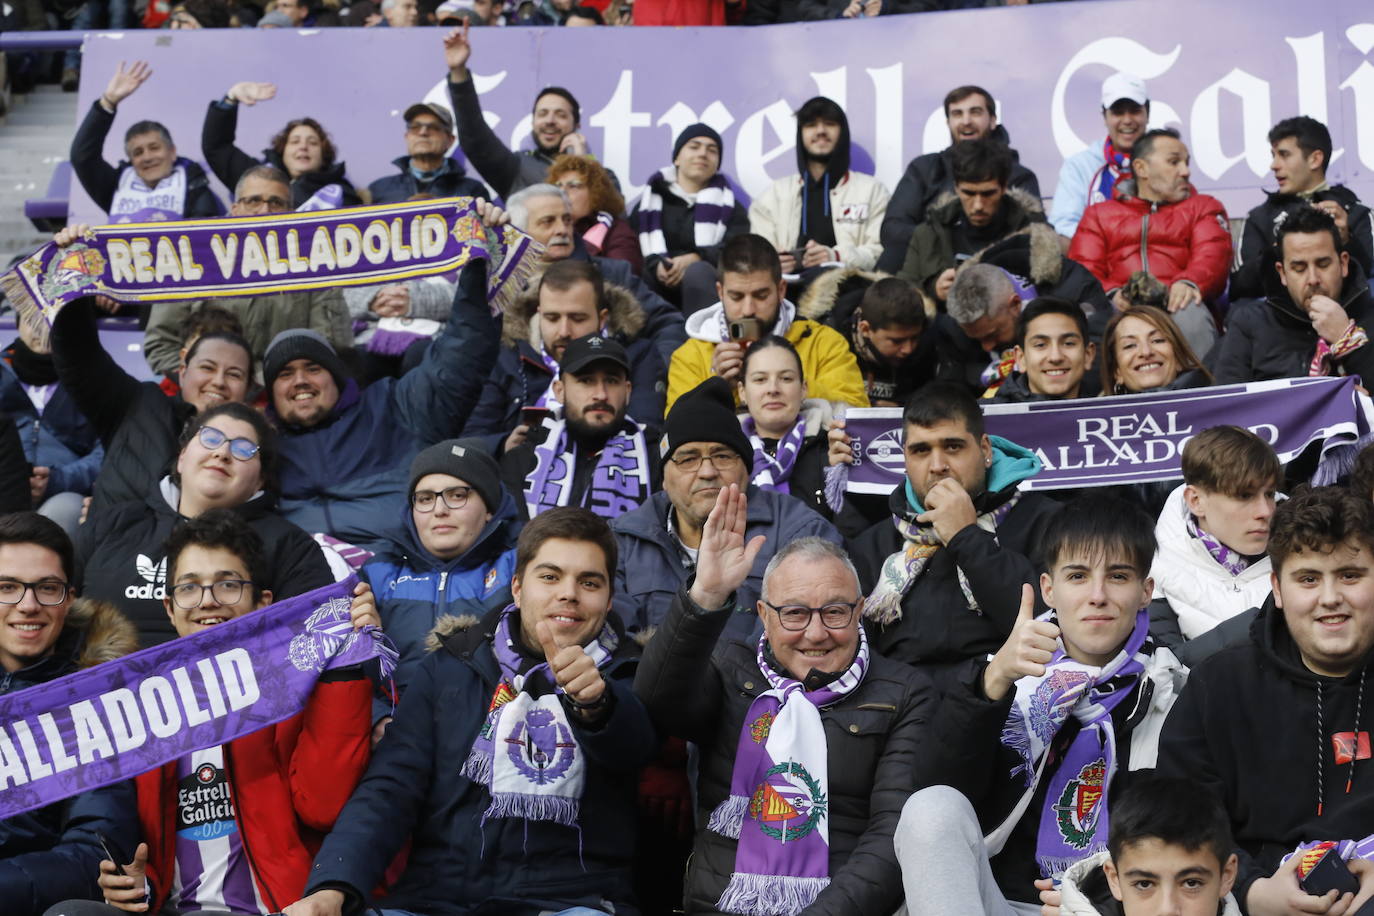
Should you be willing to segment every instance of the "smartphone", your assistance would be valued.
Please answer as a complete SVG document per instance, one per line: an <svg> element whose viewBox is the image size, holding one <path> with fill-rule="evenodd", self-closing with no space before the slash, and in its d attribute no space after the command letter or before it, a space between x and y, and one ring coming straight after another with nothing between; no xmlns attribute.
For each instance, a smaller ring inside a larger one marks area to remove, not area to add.
<svg viewBox="0 0 1374 916"><path fill-rule="evenodd" d="M520 415L521 417L521 423L527 426L531 429L535 429L543 425L544 421L552 415L553 411L546 407L531 406L521 407Z"/></svg>
<svg viewBox="0 0 1374 916"><path fill-rule="evenodd" d="M1299 867L1300 878L1299 883L1305 893L1315 896L1322 896L1335 888L1340 896L1346 893L1359 893L1359 881L1351 872L1338 853L1336 844L1332 844L1320 853L1315 863L1306 869L1306 874L1302 873L1303 866L1307 866L1307 857L1318 850L1310 850L1304 855Z"/></svg>
<svg viewBox="0 0 1374 916"><path fill-rule="evenodd" d="M804 257L806 250L804 246L793 250L790 252L795 261L795 268L798 272L801 270Z"/></svg>
<svg viewBox="0 0 1374 916"><path fill-rule="evenodd" d="M96 837L106 859L110 861L114 864L116 875L125 876L126 874L121 864L121 857L114 854L111 848L110 842L103 834L97 831Z"/></svg>
<svg viewBox="0 0 1374 916"><path fill-rule="evenodd" d="M761 320L754 318L743 318L728 322L729 338L733 341L742 342L759 340L763 335L763 324Z"/></svg>

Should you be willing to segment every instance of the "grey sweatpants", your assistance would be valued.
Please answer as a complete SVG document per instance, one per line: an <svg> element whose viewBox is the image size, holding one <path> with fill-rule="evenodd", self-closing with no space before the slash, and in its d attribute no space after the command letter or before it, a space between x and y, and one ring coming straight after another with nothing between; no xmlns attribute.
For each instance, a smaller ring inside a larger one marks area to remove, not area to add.
<svg viewBox="0 0 1374 916"><path fill-rule="evenodd" d="M991 871L976 813L964 795L949 786L933 786L915 792L905 804L894 838L896 854L902 873L907 910L911 916L968 916L975 911L990 916L1039 916L1040 905L1005 900Z"/></svg>

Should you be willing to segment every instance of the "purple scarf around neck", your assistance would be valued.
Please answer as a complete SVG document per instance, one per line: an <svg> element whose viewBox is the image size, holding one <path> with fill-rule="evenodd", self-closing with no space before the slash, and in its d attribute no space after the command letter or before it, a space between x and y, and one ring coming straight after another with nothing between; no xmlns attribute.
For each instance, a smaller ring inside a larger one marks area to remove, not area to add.
<svg viewBox="0 0 1374 916"><path fill-rule="evenodd" d="M536 466L526 479L524 493L528 515L531 519L544 510L570 504L578 460L594 460L596 464L580 504L603 518L613 519L640 506L651 494L650 455L643 428L627 417L619 431L608 440L599 453L584 455L569 435L565 419L546 418L543 425L548 432L542 444L535 448Z"/></svg>
<svg viewBox="0 0 1374 916"><path fill-rule="evenodd" d="M754 418L748 414L741 416L740 421L743 430L749 438L754 451L751 482L759 488L785 494L790 494L789 480L805 438L806 417L800 415L788 433L778 441L775 454L770 455L765 447L763 439L758 433Z"/></svg>
<svg viewBox="0 0 1374 916"><path fill-rule="evenodd" d="M1186 516L1186 526L1190 535L1199 540L1213 560L1234 577L1244 572L1252 564L1249 559L1227 547L1214 537L1205 531L1198 525L1196 517L1190 511Z"/></svg>

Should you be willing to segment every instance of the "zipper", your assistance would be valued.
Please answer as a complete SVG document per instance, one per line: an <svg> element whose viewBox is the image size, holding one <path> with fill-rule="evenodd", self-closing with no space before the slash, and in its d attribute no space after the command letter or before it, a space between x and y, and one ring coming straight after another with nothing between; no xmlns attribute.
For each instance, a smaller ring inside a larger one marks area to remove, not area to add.
<svg viewBox="0 0 1374 916"><path fill-rule="evenodd" d="M1146 212L1142 218L1141 238L1140 242L1141 262L1141 270L1149 274L1148 249L1148 236L1150 216L1155 206L1152 203L1150 210Z"/></svg>
<svg viewBox="0 0 1374 916"><path fill-rule="evenodd" d="M235 777L236 769L232 762L232 756L229 742L222 745L224 759L234 807L234 814L244 855L247 858L254 883L265 895L272 912L277 912L282 909L277 904L271 890L256 863L251 850L241 812L240 796Z"/></svg>

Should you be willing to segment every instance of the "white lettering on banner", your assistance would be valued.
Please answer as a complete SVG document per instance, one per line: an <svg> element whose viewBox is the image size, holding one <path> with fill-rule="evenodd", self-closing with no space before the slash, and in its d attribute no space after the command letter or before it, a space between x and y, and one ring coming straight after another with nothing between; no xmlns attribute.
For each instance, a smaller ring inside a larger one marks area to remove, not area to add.
<svg viewBox="0 0 1374 916"><path fill-rule="evenodd" d="M790 106L786 102L779 100L747 117L740 127L737 140L732 144L735 149L735 176L748 194L755 196L761 194L772 182L766 166L780 156L793 150L795 146L795 124ZM765 122L779 140L779 144L764 150L764 132Z"/></svg>
<svg viewBox="0 0 1374 916"><path fill-rule="evenodd" d="M604 138L601 156L607 167L617 174L627 199L633 200L644 187L635 185L631 168L631 133L635 127L649 127L652 122L650 113L633 111L633 70L623 70L613 94L604 107L589 119L589 125L603 129Z"/></svg>
<svg viewBox="0 0 1374 916"><path fill-rule="evenodd" d="M1147 81L1164 73L1175 63L1182 51L1183 45L1176 45L1172 51L1158 55L1131 38L1109 37L1090 42L1074 55L1061 71L1054 87L1051 106L1051 125L1056 148L1065 159L1088 147L1089 143L1078 137L1069 123L1065 98L1069 81L1080 69L1093 64L1105 65L1131 73ZM1150 126L1160 126L1181 120L1172 108L1157 98L1151 97ZM1093 143L1101 143L1100 139L1094 136Z"/></svg>
<svg viewBox="0 0 1374 916"><path fill-rule="evenodd" d="M1374 113L1370 113L1374 105L1374 66L1364 60L1338 88L1352 89L1354 97L1353 109L1356 123L1356 145L1360 162L1367 168L1374 168ZM1367 55L1374 47L1374 24L1361 23L1350 26L1346 31L1347 38L1362 55Z"/></svg>
<svg viewBox="0 0 1374 916"><path fill-rule="evenodd" d="M1272 159L1267 134L1271 126L1269 83L1236 67L1223 77L1203 89L1197 96L1191 112L1189 143L1195 166L1209 177L1216 179L1243 158L1255 176L1265 175ZM1228 157L1222 147L1221 104L1220 97L1223 90L1237 96L1241 102L1243 147L1241 153Z"/></svg>
<svg viewBox="0 0 1374 916"><path fill-rule="evenodd" d="M1298 112L1311 117L1323 123L1328 123L1327 110L1325 52L1324 33L1319 32L1302 38L1284 38L1295 56ZM1341 148L1332 148L1331 163L1335 163L1345 151Z"/></svg>
<svg viewBox="0 0 1374 916"><path fill-rule="evenodd" d="M21 718L0 724L0 791L141 747L150 733L162 739L252 705L261 698L252 659L246 648L236 647L159 675L149 675L135 686L114 688L95 699L79 700L65 709L37 714L32 720ZM43 737L41 748L31 720ZM65 721L71 722L68 732L62 730Z"/></svg>
<svg viewBox="0 0 1374 916"><path fill-rule="evenodd" d="M879 114L876 118L873 149L876 178L889 189L894 189L905 170L906 162L903 156L902 133L905 121L900 114L903 110L903 64L899 62L886 67L866 69L874 88L874 109ZM896 112L898 116L886 116L890 112Z"/></svg>

